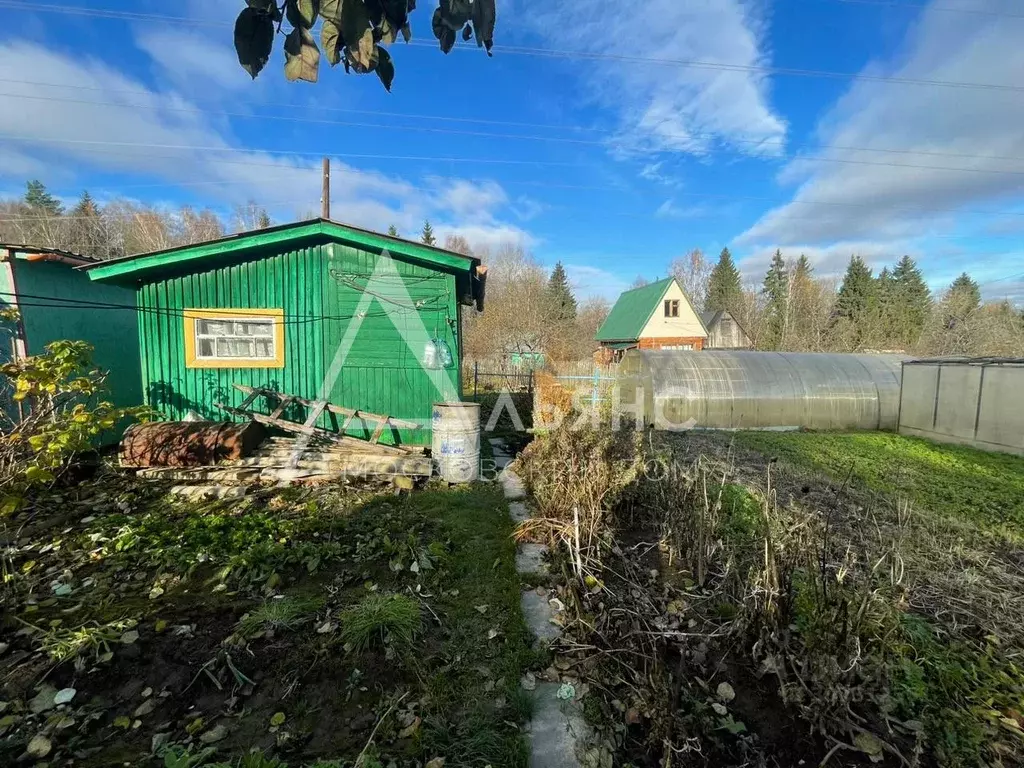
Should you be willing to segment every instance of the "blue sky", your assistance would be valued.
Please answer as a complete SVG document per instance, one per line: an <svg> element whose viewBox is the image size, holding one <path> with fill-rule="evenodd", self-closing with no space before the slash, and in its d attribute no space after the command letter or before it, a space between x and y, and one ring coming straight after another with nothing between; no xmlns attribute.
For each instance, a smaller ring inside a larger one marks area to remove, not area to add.
<svg viewBox="0 0 1024 768"><path fill-rule="evenodd" d="M519 240L545 265L565 262L580 294L614 296L637 275L662 276L673 259L698 246L713 257L728 244L748 279L759 280L775 247L792 257L806 252L821 275L839 275L853 252L878 268L909 252L937 289L966 269L982 283L986 296L1024 301L1024 13L1009 0L941 0L913 5L902 0L650 0L638 5L612 0L499 0L495 57L463 42L446 58L434 47L428 0L412 15L413 44L392 47L397 74L391 95L371 76L359 77L322 65L318 85L285 82L280 47L255 83L237 66L230 33L242 0L184 0L176 4L119 0L57 5L1 0L7 22L0 36L0 192L19 195L27 178L41 178L54 192L72 199L87 187L97 198L126 197L155 203L204 205L225 212L251 198L280 222L318 211L320 154L333 157L333 216L342 221L413 235L428 216L440 234L456 232L483 246Z"/></svg>

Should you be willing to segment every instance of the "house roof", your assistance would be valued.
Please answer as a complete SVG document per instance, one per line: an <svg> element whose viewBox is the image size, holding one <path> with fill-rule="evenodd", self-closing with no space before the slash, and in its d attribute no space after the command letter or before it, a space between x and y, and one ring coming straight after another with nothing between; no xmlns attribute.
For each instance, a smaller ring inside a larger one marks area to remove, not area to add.
<svg viewBox="0 0 1024 768"><path fill-rule="evenodd" d="M652 315L661 299L674 279L670 277L622 293L616 302L608 316L598 331L596 339L602 342L636 340Z"/></svg>
<svg viewBox="0 0 1024 768"><path fill-rule="evenodd" d="M224 259L240 260L258 250L285 243L291 244L301 240L336 241L376 251L388 251L444 270L475 273L481 262L477 258L383 234L326 219L318 218L233 235L205 242L109 260L83 267L93 281L132 282L174 271L178 272L200 267L196 262L218 261Z"/></svg>
<svg viewBox="0 0 1024 768"><path fill-rule="evenodd" d="M622 293L595 337L598 342L613 342L636 341L653 315L670 286L677 282L674 277L669 277ZM700 315L698 315L685 291L680 290L690 307L701 322L707 334L707 327Z"/></svg>
<svg viewBox="0 0 1024 768"><path fill-rule="evenodd" d="M5 250L15 258L31 262L44 261L59 262L74 266L84 266L98 263L99 260L69 251L53 248L24 244L19 244L0 242L0 250Z"/></svg>
<svg viewBox="0 0 1024 768"><path fill-rule="evenodd" d="M710 331L711 327L720 322L724 315L728 315L731 320L737 326L744 336L748 335L743 327L728 310L718 310L700 313L701 319L706 328Z"/></svg>
<svg viewBox="0 0 1024 768"><path fill-rule="evenodd" d="M707 329L711 328L719 318L724 311L722 310L718 310L716 311L708 311L700 313L701 320Z"/></svg>

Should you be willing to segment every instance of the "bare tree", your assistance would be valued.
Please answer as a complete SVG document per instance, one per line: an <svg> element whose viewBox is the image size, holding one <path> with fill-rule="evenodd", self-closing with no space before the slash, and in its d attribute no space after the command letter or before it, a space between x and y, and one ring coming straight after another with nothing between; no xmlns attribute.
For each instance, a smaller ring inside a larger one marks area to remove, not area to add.
<svg viewBox="0 0 1024 768"><path fill-rule="evenodd" d="M708 284L713 267L699 248L695 248L685 255L673 261L669 270L670 275L676 279L695 307L699 311L705 306L708 289Z"/></svg>

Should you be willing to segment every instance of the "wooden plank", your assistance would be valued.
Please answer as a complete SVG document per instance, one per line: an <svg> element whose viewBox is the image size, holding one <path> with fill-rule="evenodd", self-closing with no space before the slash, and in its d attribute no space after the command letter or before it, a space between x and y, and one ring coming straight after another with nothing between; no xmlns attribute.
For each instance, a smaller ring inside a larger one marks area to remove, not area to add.
<svg viewBox="0 0 1024 768"><path fill-rule="evenodd" d="M369 443L358 439L339 435L333 432L316 427L308 427L280 419L276 419L257 413L250 413L249 418L266 425L273 426L292 433L303 434L325 439L331 442L352 447L353 449L387 453L400 456L409 454L401 448L379 444L371 447Z"/></svg>
<svg viewBox="0 0 1024 768"><path fill-rule="evenodd" d="M371 438L370 443L376 446L385 428L388 424L387 417L385 417L385 420L380 422L376 428Z"/></svg>
<svg viewBox="0 0 1024 768"><path fill-rule="evenodd" d="M328 400L320 400L314 404L303 426L307 429L313 428L319 418L325 410L328 404Z"/></svg>
<svg viewBox="0 0 1024 768"><path fill-rule="evenodd" d="M414 430L422 427L418 423L372 413L360 410L355 410L328 403L327 408L330 412L349 417L356 417L377 422L383 422L390 421L391 425L403 429ZM280 393L268 389L254 388L235 383L233 387L244 393L255 391L259 394L267 395L286 396ZM313 407L315 402L297 396L287 395L297 402L307 407Z"/></svg>
<svg viewBox="0 0 1024 768"><path fill-rule="evenodd" d="M287 406L294 402L294 397L286 395L281 398L278 406L270 415L274 418L280 418ZM258 391L254 392L254 397L261 393Z"/></svg>

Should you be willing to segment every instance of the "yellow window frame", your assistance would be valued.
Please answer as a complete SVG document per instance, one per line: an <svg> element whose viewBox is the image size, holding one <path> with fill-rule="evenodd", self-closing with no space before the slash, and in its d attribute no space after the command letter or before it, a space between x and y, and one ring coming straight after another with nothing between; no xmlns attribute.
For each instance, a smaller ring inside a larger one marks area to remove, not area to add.
<svg viewBox="0 0 1024 768"><path fill-rule="evenodd" d="M208 308L204 309L184 309L185 364L188 369L243 368L283 368L285 364L285 348L284 313L283 309L249 308ZM256 317L273 319L274 358L240 358L208 359L199 357L196 348L196 321L201 319L230 320L241 317L249 318Z"/></svg>

